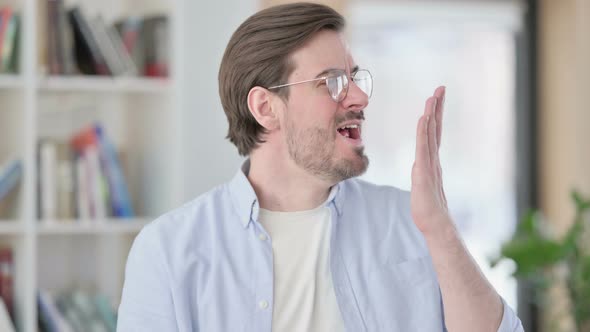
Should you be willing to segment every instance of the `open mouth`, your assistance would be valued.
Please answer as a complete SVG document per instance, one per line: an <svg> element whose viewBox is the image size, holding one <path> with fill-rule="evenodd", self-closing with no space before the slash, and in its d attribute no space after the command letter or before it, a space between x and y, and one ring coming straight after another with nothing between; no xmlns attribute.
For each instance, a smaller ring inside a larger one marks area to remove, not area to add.
<svg viewBox="0 0 590 332"><path fill-rule="evenodd" d="M346 138L357 140L361 138L360 131L360 126L355 124L350 124L352 125L347 125L339 128L337 129L338 133Z"/></svg>

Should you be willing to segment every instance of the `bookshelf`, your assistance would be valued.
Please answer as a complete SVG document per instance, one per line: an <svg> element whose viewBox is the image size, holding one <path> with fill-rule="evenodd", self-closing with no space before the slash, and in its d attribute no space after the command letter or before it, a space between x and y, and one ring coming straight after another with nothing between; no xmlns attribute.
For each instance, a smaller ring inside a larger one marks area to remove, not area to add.
<svg viewBox="0 0 590 332"><path fill-rule="evenodd" d="M10 247L13 253L14 315L17 331L32 332L37 331L37 290L60 291L70 289L79 289L98 292L105 295L114 306L118 305L123 282L126 256L136 234L148 223L162 213L180 204L182 199L180 145L182 121L180 106L182 79L181 44L183 0L67 0L63 3L68 8L78 4L89 15L101 14L108 24L121 17L165 14L169 21L168 37L169 41L168 67L169 72L166 78L74 75L50 75L39 56L47 46L43 17L48 0L0 0L0 7L9 6L21 15L19 46L19 69L17 74L0 74L0 164L15 156L23 161L23 174L18 188L7 203L11 207L0 215L0 247ZM67 139L82 127L93 122L100 122L118 150L122 151L127 170L126 179L135 212L135 217L124 219L110 217L93 220L63 219L40 219L36 207L40 195L37 188L38 174L37 143L42 138Z"/></svg>

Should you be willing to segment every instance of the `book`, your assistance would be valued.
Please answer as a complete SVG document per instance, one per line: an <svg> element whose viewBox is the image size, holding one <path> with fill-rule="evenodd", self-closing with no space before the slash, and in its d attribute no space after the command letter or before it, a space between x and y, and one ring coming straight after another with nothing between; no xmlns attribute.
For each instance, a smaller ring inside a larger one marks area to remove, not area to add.
<svg viewBox="0 0 590 332"><path fill-rule="evenodd" d="M13 15L12 8L8 6L0 8L0 55L3 54L4 38L5 40L6 32L10 24L12 16Z"/></svg>
<svg viewBox="0 0 590 332"><path fill-rule="evenodd" d="M130 16L115 23L114 27L121 39L127 53L132 59L138 75L145 75L145 58L144 41L142 37L142 29L143 21L141 17L135 16Z"/></svg>
<svg viewBox="0 0 590 332"><path fill-rule="evenodd" d="M114 216L117 217L129 218L134 216L134 211L132 205L130 196L121 165L120 160L114 146L104 131L104 129L99 124L95 124L93 128L99 143L100 148L104 161L107 177L109 183L111 196L111 202Z"/></svg>
<svg viewBox="0 0 590 332"><path fill-rule="evenodd" d="M10 158L0 169L0 201L13 190L18 184L22 177L23 172L23 168L22 161L18 159Z"/></svg>
<svg viewBox="0 0 590 332"><path fill-rule="evenodd" d="M0 248L0 297L3 301L6 306L6 308L11 319L14 321L14 288L13 284L14 278L14 267L12 249L9 247Z"/></svg>
<svg viewBox="0 0 590 332"><path fill-rule="evenodd" d="M61 70L59 74L64 74L68 75L76 73L75 72L73 37L73 33L70 21L68 19L67 12L65 7L64 0L48 0L51 1L57 1L54 21L56 25L57 45L57 50L58 60Z"/></svg>
<svg viewBox="0 0 590 332"><path fill-rule="evenodd" d="M124 73L125 71L124 64L120 58L111 39L108 34L106 25L102 17L103 16L98 15L89 21L89 25L96 40L99 48L101 52L104 56L106 62L112 74L116 76Z"/></svg>
<svg viewBox="0 0 590 332"><path fill-rule="evenodd" d="M94 219L101 220L105 220L107 216L107 210L108 190L104 174L99 157L99 147L94 145L89 145L81 152L86 161L86 166L88 174L87 181L89 188L89 197L91 216Z"/></svg>
<svg viewBox="0 0 590 332"><path fill-rule="evenodd" d="M58 306L60 310L66 319L76 331L101 332L110 332L108 328L101 318L97 308L91 296L79 290L74 290L60 295L57 300Z"/></svg>
<svg viewBox="0 0 590 332"><path fill-rule="evenodd" d="M99 317L110 332L116 332L116 323L117 319L116 315L115 310L110 304L108 299L105 295L101 294L97 294L94 298L94 304Z"/></svg>
<svg viewBox="0 0 590 332"><path fill-rule="evenodd" d="M47 57L48 55L49 74L53 75L57 75L62 73L63 69L61 67L60 54L59 56L60 49L60 45L58 27L58 0L47 0L47 16L46 37L48 50Z"/></svg>
<svg viewBox="0 0 590 332"><path fill-rule="evenodd" d="M0 297L0 331L5 332L15 332L15 328L13 323L11 319L6 306L3 300Z"/></svg>
<svg viewBox="0 0 590 332"><path fill-rule="evenodd" d="M88 327L85 321L85 319L76 308L71 298L70 294L67 293L56 296L56 304L60 312L63 316L66 321L72 328L75 332L82 331L89 331Z"/></svg>
<svg viewBox="0 0 590 332"><path fill-rule="evenodd" d="M109 301L106 295L100 293L96 294L83 291L79 289L73 289L55 293L44 290L39 290L37 294L37 299L39 311L39 327L41 332L70 332L74 331L95 332L116 332L116 311Z"/></svg>
<svg viewBox="0 0 590 332"><path fill-rule="evenodd" d="M88 331L105 332L110 332L104 321L102 320L96 304L91 295L85 293L79 290L77 290L69 294L71 298L71 302L74 306L75 310L77 310L80 317L82 317L85 322L84 326L85 325Z"/></svg>
<svg viewBox="0 0 590 332"><path fill-rule="evenodd" d="M87 181L88 177L86 169L86 160L82 156L78 156L75 161L75 173L76 179L75 184L75 188L76 196L75 194L76 209L77 215L79 219L84 220L89 220L91 216L90 211L90 200L89 187Z"/></svg>
<svg viewBox="0 0 590 332"><path fill-rule="evenodd" d="M55 142L50 140L41 140L38 147L39 151L39 197L40 203L39 218L45 220L53 220L57 218L57 187L56 183L57 173L57 147Z"/></svg>
<svg viewBox="0 0 590 332"><path fill-rule="evenodd" d="M44 138L39 141L38 146L38 214L40 219L45 220L66 220L75 218L75 207L74 202L75 196L73 151L67 141L48 138Z"/></svg>
<svg viewBox="0 0 590 332"><path fill-rule="evenodd" d="M41 36L41 38L37 38L37 62L39 67L38 69L40 74L45 74L49 72L48 53L48 36L47 32L48 28L48 7L47 1L37 1L37 7L35 20L36 20L37 31L36 32L37 36Z"/></svg>
<svg viewBox="0 0 590 332"><path fill-rule="evenodd" d="M76 62L81 73L91 75L111 75L111 72L99 47L88 21L81 11L80 7L74 7L68 11L68 16L73 27L74 45L74 51Z"/></svg>
<svg viewBox="0 0 590 332"><path fill-rule="evenodd" d="M110 38L123 65L123 75L135 76L138 75L138 70L136 65L130 54L127 50L117 30L114 26L112 26L107 28L107 32Z"/></svg>
<svg viewBox="0 0 590 332"><path fill-rule="evenodd" d="M0 66L0 71L5 72L16 73L18 65L18 42L20 27L20 15L12 12L5 30L0 32L3 36L2 41L0 57L1 61Z"/></svg>
<svg viewBox="0 0 590 332"><path fill-rule="evenodd" d="M145 75L151 77L168 77L169 47L169 21L167 16L163 15L159 15L144 19L142 33L144 41L145 53Z"/></svg>
<svg viewBox="0 0 590 332"><path fill-rule="evenodd" d="M14 158L8 158L0 167L0 219L17 219L21 210L21 195L20 193L21 187L20 183L24 172L23 166L21 161Z"/></svg>
<svg viewBox="0 0 590 332"><path fill-rule="evenodd" d="M42 331L47 332L73 332L73 330L69 323L66 321L63 315L59 310L55 302L53 295L47 291L43 290L38 290L37 298L39 317L39 324Z"/></svg>
<svg viewBox="0 0 590 332"><path fill-rule="evenodd" d="M57 215L60 220L70 220L75 218L75 204L74 206L75 199L74 168L72 159L63 160L59 159L57 166Z"/></svg>

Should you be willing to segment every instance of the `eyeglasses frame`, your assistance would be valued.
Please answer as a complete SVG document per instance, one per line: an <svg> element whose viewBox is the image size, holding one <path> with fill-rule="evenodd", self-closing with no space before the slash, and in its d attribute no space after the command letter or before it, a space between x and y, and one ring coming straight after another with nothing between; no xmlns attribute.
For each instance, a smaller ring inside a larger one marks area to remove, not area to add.
<svg viewBox="0 0 590 332"><path fill-rule="evenodd" d="M327 85L327 79L337 77L342 75L346 77L348 83L346 85L346 92L340 100L336 100L332 98L335 102L339 102L345 99L348 93L350 82L354 82L354 77L357 73L362 71L368 73L368 74L372 81L373 77L369 70L365 69L358 69L352 74L350 79L344 70L335 70L332 72L339 72L339 75L329 75L311 79L295 82L282 84L266 88L269 90L272 90L290 86L295 85L312 82L323 80L326 80L326 87ZM371 92L368 96L369 99L372 94L372 86L371 88Z"/></svg>

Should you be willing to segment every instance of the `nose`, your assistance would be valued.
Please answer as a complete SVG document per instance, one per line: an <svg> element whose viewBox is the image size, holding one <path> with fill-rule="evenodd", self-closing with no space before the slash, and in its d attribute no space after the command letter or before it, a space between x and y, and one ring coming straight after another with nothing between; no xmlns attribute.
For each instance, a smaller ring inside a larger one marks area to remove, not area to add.
<svg viewBox="0 0 590 332"><path fill-rule="evenodd" d="M367 106L369 102L369 96L361 90L358 86L354 81L355 80L350 80L349 83L348 92L345 98L341 102L342 105L346 110L359 112L364 110Z"/></svg>

